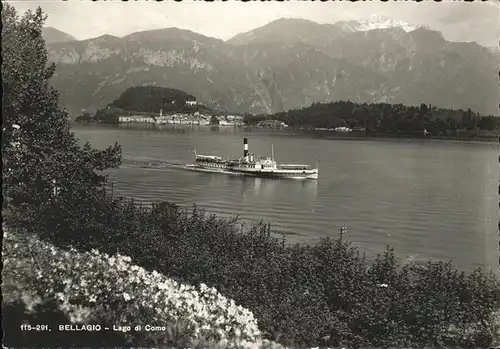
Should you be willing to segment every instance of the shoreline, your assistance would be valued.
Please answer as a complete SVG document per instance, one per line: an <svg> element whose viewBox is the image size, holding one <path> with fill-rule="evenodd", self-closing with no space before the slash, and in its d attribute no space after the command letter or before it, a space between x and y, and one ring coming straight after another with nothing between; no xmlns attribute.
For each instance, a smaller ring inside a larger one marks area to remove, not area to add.
<svg viewBox="0 0 500 349"><path fill-rule="evenodd" d="M493 136L456 137L446 136L425 136L397 134L364 134L356 131L346 133L333 131L312 130L288 128L284 129L262 128L251 126L229 126L207 125L187 125L167 124L163 125L147 124L125 124L103 123L80 123L72 121L70 123L71 126L96 126L113 128L120 127L143 128L156 128L160 129L167 128L196 128L211 129L209 128L228 130L232 129L239 130L266 130L278 133L295 135L299 134L307 136L321 136L322 139L335 140L369 140L373 141L380 140L426 141L427 140L474 143L486 143L497 142L500 138L500 132Z"/></svg>

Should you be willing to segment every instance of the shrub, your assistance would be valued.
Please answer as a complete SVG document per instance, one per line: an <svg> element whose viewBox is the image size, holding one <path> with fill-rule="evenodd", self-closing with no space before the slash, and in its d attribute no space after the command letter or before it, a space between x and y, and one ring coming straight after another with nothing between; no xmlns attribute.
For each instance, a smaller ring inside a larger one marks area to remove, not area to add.
<svg viewBox="0 0 500 349"><path fill-rule="evenodd" d="M260 333L252 313L219 294L215 289L202 284L198 288L179 283L156 272L147 272L142 268L132 264L130 258L118 255L110 257L95 250L85 253L79 253L74 250L66 251L40 241L31 235L21 235L17 233L7 233L4 240L4 291L10 304L20 299L29 299L27 309L31 309L40 301L51 302L73 323L94 323L111 328L115 325L131 326L148 324L156 326L166 326L170 331L161 330L154 332L124 333L125 337L133 343L144 345L156 342L179 345L183 341L188 344L198 338L217 343L237 339L247 341L259 340ZM64 316L60 316L58 320L64 325Z"/></svg>
<svg viewBox="0 0 500 349"><path fill-rule="evenodd" d="M90 249L99 246L102 251L111 254L121 253L132 256L136 264L190 284L206 283L210 287L214 287L255 314L264 338L280 341L283 345L374 346L400 345L427 346L457 345L481 347L489 345L495 340L497 326L492 312L500 307L500 290L497 277L478 270L468 275L454 269L448 262L429 262L423 265L412 263L400 266L391 248L370 264L349 241L327 238L314 245L287 245L272 236L268 225L258 224L237 229L237 221L218 218L194 207L192 211L167 203L156 204L148 211L136 209L133 204L118 200L111 200L88 207L80 201L78 206L60 202L38 214L36 221L22 223L40 236L57 242L62 246L72 244L82 249ZM69 217L75 230L49 230L62 216ZM67 207L75 207L72 216Z"/></svg>

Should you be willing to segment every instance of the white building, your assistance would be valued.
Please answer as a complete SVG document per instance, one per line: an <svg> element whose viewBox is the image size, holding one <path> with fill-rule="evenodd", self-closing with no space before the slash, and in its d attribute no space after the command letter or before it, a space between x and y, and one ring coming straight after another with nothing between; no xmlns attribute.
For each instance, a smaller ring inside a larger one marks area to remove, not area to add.
<svg viewBox="0 0 500 349"><path fill-rule="evenodd" d="M219 126L244 126L244 122L239 120L235 120L219 119Z"/></svg>
<svg viewBox="0 0 500 349"><path fill-rule="evenodd" d="M347 127L337 127L336 126L335 131L340 132L350 132L353 130Z"/></svg>
<svg viewBox="0 0 500 349"><path fill-rule="evenodd" d="M197 101L186 101L185 104L189 106L193 106L197 105Z"/></svg>
<svg viewBox="0 0 500 349"><path fill-rule="evenodd" d="M153 123L155 122L153 118L152 117L142 116L120 116L118 121L120 122L118 123Z"/></svg>
<svg viewBox="0 0 500 349"><path fill-rule="evenodd" d="M226 118L228 120L238 120L243 121L244 117L243 116L227 115Z"/></svg>
<svg viewBox="0 0 500 349"><path fill-rule="evenodd" d="M128 116L120 116L119 119L119 123L130 123L135 121L135 118Z"/></svg>

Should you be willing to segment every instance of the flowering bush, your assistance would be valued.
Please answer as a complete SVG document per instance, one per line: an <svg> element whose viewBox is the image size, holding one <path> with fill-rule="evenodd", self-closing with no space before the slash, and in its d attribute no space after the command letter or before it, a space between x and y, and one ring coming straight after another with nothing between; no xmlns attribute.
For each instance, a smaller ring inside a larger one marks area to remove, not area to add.
<svg viewBox="0 0 500 349"><path fill-rule="evenodd" d="M56 248L31 236L18 233L6 233L4 239L4 293L7 301L22 298L30 310L37 304L36 297L55 300L62 311L67 314L72 323L90 323L119 327L125 332L128 325L133 329L125 335L132 342L153 342L184 341L188 344L202 339L208 342L223 343L228 346L237 339L240 346L259 341L260 333L252 313L219 294L215 288L210 288L203 284L198 287L183 285L154 271L149 272L131 263L131 258L124 256L109 256L96 250L85 253L79 253L73 249L67 251ZM133 332L134 325L142 325L142 332ZM157 331L146 331L145 325L155 326Z"/></svg>

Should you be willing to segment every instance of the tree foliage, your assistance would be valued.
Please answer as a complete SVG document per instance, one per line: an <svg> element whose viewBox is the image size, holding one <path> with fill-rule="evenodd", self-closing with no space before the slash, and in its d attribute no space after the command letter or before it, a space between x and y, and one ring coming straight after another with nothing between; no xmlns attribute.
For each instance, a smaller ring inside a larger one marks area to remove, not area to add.
<svg viewBox="0 0 500 349"><path fill-rule="evenodd" d="M196 101L195 97L177 89L159 87L155 86L140 86L129 88L122 93L119 98L113 101L110 106L126 110L158 113L162 108L164 112L172 110L177 111L183 108L187 101Z"/></svg>
<svg viewBox="0 0 500 349"><path fill-rule="evenodd" d="M302 128L332 128L339 127L364 128L369 132L374 132L384 134L422 134L424 129L434 135L441 135L449 131L460 129L474 130L478 128L486 130L496 130L500 125L500 118L492 116L482 117L470 110L464 111L438 108L422 103L419 107L400 104L393 104L381 103L371 104L365 103L361 104L348 101L338 101L330 103L314 103L307 107L274 114L269 116L259 115L246 117L246 122L252 124L267 118L280 120L293 127Z"/></svg>
<svg viewBox="0 0 500 349"><path fill-rule="evenodd" d="M87 122L91 122L93 119L92 114L88 112L83 112L83 113L77 116L75 120L77 122L85 123Z"/></svg>
<svg viewBox="0 0 500 349"><path fill-rule="evenodd" d="M140 115L151 116L157 116L161 110L163 114L182 113L191 114L197 112L209 114L215 113L214 111L202 104L190 105L186 104L187 101L196 101L195 97L183 91L176 89L153 86L139 86L129 88L122 93L119 97L104 108L97 110L95 114L89 120L79 119L79 121L88 121L93 122L117 124L120 116Z"/></svg>
<svg viewBox="0 0 500 349"><path fill-rule="evenodd" d="M10 4L3 4L2 19L2 77L3 99L2 104L3 126L2 149L4 169L3 174L3 195L17 206L28 203L44 203L53 198L54 189L53 180L60 189L61 195L74 199L85 195L90 196L102 195L102 185L106 178L102 173L104 169L117 167L121 160L121 147L117 144L104 150L93 149L88 143L81 146L71 131L66 111L59 106L59 95L50 85L50 80L54 73L55 66L49 62L42 31L46 17L40 8L33 12L28 10L21 18Z"/></svg>

